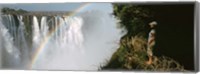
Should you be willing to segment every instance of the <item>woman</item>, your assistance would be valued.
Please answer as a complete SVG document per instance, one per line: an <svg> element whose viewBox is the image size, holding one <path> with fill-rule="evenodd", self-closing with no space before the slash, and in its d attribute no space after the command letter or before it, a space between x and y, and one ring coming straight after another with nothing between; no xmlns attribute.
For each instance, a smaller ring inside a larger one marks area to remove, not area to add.
<svg viewBox="0 0 200 74"><path fill-rule="evenodd" d="M155 45L155 34L156 30L155 32L155 26L158 24L156 23L158 22L154 21L149 23L151 30L149 33L148 41L147 45L147 49L148 61L145 63L149 65L152 64L153 52L152 52Z"/></svg>

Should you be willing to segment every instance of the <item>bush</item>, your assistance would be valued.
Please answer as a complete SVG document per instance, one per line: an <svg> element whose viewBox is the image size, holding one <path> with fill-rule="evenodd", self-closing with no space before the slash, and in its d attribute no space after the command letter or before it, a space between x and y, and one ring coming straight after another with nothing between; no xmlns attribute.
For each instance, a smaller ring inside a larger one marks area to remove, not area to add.
<svg viewBox="0 0 200 74"><path fill-rule="evenodd" d="M177 62L171 58L164 56L156 57L158 56L153 56L153 62L151 65L147 65L146 62L147 60L148 62L147 51L147 41L148 29L148 25L149 21L151 21L153 16L153 12L149 8L145 6L141 6L126 4L127 5L117 4L113 4L114 12L113 14L115 15L117 19L122 20L119 22L121 25L121 27L125 27L127 31L128 31L126 35L121 38L120 42L120 46L116 52L115 52L110 60L105 66L101 66L102 71L103 70L112 69L134 70L151 71L186 71L183 66L182 66Z"/></svg>
<svg viewBox="0 0 200 74"><path fill-rule="evenodd" d="M1 11L3 14L23 14L29 12L22 9L17 10L5 7L6 8L2 8Z"/></svg>

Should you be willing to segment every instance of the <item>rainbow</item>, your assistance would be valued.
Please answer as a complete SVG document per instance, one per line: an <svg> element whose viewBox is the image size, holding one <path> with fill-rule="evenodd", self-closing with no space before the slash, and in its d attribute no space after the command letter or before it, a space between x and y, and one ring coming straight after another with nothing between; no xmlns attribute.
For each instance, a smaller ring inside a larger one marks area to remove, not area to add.
<svg viewBox="0 0 200 74"><path fill-rule="evenodd" d="M54 36L54 35L59 28L59 27L63 26L58 24L58 25L59 26L54 29L50 30L48 34L47 33L47 37L46 35L43 41L42 41L40 45L35 51L31 59L31 61L28 65L28 68L31 69L32 69L33 65L35 64L39 57L42 51L44 51L44 49L48 43L52 36ZM85 3L81 5L76 9L72 11L73 12L68 15L66 16L74 16L75 15L86 8L91 4L89 3Z"/></svg>

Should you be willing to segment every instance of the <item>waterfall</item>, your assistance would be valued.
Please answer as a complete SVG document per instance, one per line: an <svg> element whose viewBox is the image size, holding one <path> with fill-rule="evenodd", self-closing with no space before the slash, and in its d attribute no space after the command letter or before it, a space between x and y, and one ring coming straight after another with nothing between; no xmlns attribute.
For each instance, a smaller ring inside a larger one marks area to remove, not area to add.
<svg viewBox="0 0 200 74"><path fill-rule="evenodd" d="M62 70L97 70L101 65L106 63L105 61L110 59L112 55L118 47L118 42L123 34L121 34L121 29L117 29L116 21L114 17L109 14L101 12L96 12L92 12L82 13L81 15L73 16L41 16L33 15L27 16L23 15L1 15L0 26L0 48L1 54L0 67L5 68L12 69L16 69L20 68L25 69L30 69L29 65L31 64L31 69ZM26 18L30 16L31 20ZM30 39L28 36L32 34ZM29 21L27 24L27 20Z"/></svg>
<svg viewBox="0 0 200 74"><path fill-rule="evenodd" d="M13 25L14 21L10 15L9 15L4 18L8 18L11 20L6 21L6 22L12 25L9 25L6 24L4 27L3 23L1 21L0 26L0 35L1 43L0 41L1 46L0 44L2 56L1 57L1 66L5 66L5 68L14 68L18 67L18 66L20 63L21 62L20 57L20 52L15 46L13 40L14 42L13 38L14 39L12 36L11 33L9 33L9 30L5 27L6 26L9 27L10 26L10 30L11 29L15 29L13 30L16 30L15 25ZM13 36L16 37L16 32L12 31L12 30L11 31L11 32L15 32L13 33L12 34L14 34Z"/></svg>
<svg viewBox="0 0 200 74"><path fill-rule="evenodd" d="M20 48L21 54L21 60L22 58L21 63L23 64L27 64L29 58L29 54L30 54L28 49L31 47L28 47L27 42L28 44L27 38L25 36L25 32L24 34L25 28L23 20L23 16L19 15L20 16L17 16L19 22L18 33L17 31L18 38L15 40L19 40L15 42L19 42L17 43L18 45L17 44L18 48L19 50ZM24 67L22 64L21 67Z"/></svg>
<svg viewBox="0 0 200 74"><path fill-rule="evenodd" d="M82 18L78 17L62 17L58 16L56 17L55 18L55 23L56 21L54 32L52 33L52 37L49 41L47 45L49 47L45 47L45 48L41 50L45 51L39 56L42 57L39 61L36 62L36 65L33 66L34 69L68 69L72 68L73 69L73 65L77 64L75 61L81 58L73 56L76 55L83 56L83 53L82 53L84 50L82 46L83 38L82 32L81 31L81 27L83 23L82 22ZM43 20L46 18L42 17L41 23L43 23L41 27L41 29L39 30L44 31L42 32L40 32L39 36L43 34L44 33L46 29L47 32L47 28L45 28L49 26L43 24L47 22ZM37 25L39 24L35 24L33 25ZM35 29L37 29L36 26ZM39 38L42 39L43 39L44 38ZM46 35L45 33L44 36ZM68 66L71 65L72 65L72 66ZM37 35L36 37L38 37ZM40 40L42 41L44 40ZM41 45L40 43L39 45ZM53 51L53 55L52 53ZM54 64L55 63L57 64Z"/></svg>
<svg viewBox="0 0 200 74"><path fill-rule="evenodd" d="M43 16L41 20L41 25L42 23L41 28L41 30L40 31L42 39L48 34L48 30L49 28L47 24L47 17Z"/></svg>
<svg viewBox="0 0 200 74"><path fill-rule="evenodd" d="M33 27L32 31L33 29L32 33L33 31L32 35L33 33L33 38L32 43L33 41L33 47L32 52L34 52L36 48L36 46L37 48L40 42L40 32L38 20L36 16L33 16L33 25L32 29Z"/></svg>
<svg viewBox="0 0 200 74"><path fill-rule="evenodd" d="M2 54L2 49L4 48L0 47L0 68L2 68L2 56L1 58ZM1 30L0 28L0 40L3 40ZM0 27L3 23L1 21L3 20L0 18ZM1 41L0 43L0 46L3 45Z"/></svg>

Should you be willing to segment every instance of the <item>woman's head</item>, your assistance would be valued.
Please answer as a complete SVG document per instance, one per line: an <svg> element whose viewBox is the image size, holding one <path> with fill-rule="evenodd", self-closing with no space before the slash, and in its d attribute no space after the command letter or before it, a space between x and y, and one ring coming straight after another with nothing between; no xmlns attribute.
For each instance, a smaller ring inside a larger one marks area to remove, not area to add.
<svg viewBox="0 0 200 74"><path fill-rule="evenodd" d="M149 23L150 27L153 28L157 25L157 22L155 21L153 21Z"/></svg>

